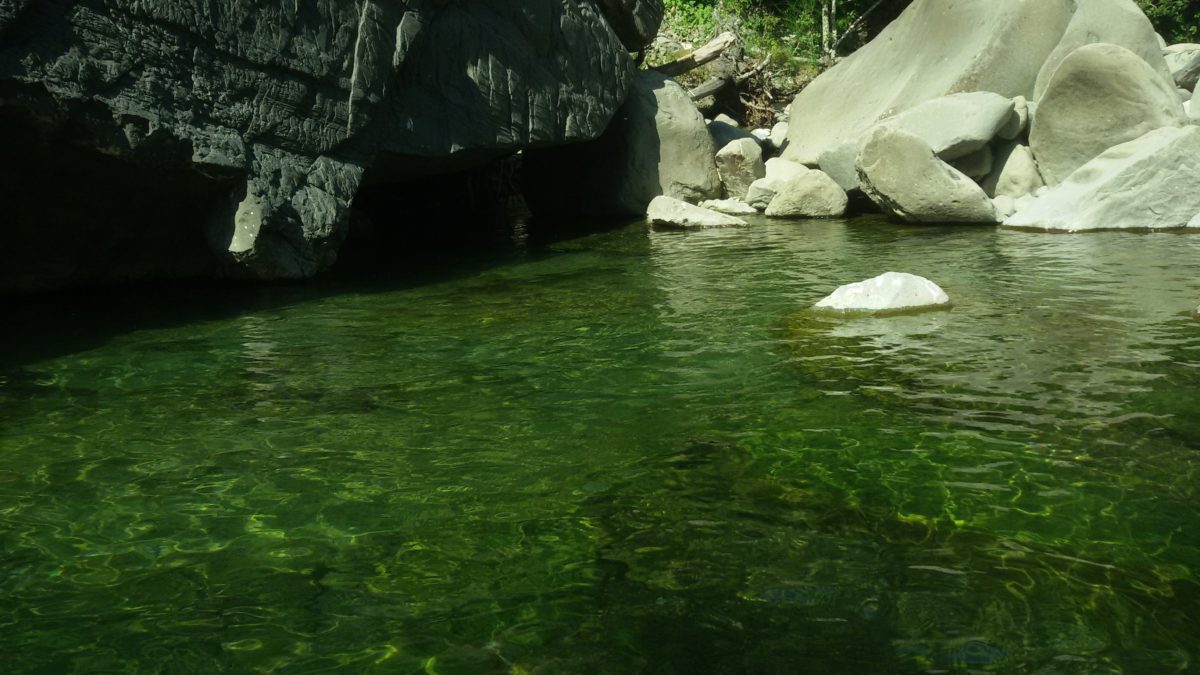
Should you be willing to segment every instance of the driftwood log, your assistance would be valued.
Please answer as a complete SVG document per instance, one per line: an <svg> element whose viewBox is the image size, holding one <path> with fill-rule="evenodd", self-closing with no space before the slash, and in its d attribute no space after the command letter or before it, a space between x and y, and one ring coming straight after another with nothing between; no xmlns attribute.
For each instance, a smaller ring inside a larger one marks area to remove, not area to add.
<svg viewBox="0 0 1200 675"><path fill-rule="evenodd" d="M693 100L698 100L715 94L730 85L740 85L764 70L769 63L769 59L765 59L756 66L749 70L731 77L713 77L688 93Z"/></svg>
<svg viewBox="0 0 1200 675"><path fill-rule="evenodd" d="M737 41L737 36L731 32L726 32L721 34L701 47L673 61L654 67L653 69L669 77L674 77L715 60L729 47Z"/></svg>

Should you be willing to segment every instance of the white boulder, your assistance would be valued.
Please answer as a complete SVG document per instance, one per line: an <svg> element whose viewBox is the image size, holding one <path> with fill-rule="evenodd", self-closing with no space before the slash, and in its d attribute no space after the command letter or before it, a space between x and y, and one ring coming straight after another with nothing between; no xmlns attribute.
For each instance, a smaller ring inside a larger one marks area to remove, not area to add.
<svg viewBox="0 0 1200 675"><path fill-rule="evenodd" d="M926 142L940 158L949 161L969 155L983 148L1003 129L1020 125L1013 100L988 91L975 91L949 95L926 101L881 122L917 136Z"/></svg>
<svg viewBox="0 0 1200 675"><path fill-rule="evenodd" d="M855 138L830 147L820 154L818 161L819 168L836 181L843 190L848 191L859 189L860 185L857 170L857 164L859 140Z"/></svg>
<svg viewBox="0 0 1200 675"><path fill-rule="evenodd" d="M1161 127L1185 125L1187 121L1172 84L1160 76L1137 55L1118 45L1099 43L1082 46L1065 57L1046 85L1044 94L1038 103L1030 135L1030 146L1048 186L1058 184L1076 169L1108 148L1140 137L1150 131Z"/></svg>
<svg viewBox="0 0 1200 675"><path fill-rule="evenodd" d="M1012 99L1014 114L1007 125L997 132L997 136L1002 139L1009 140L1015 140L1027 131L1030 118L1030 106L1028 100L1023 96L1018 95Z"/></svg>
<svg viewBox="0 0 1200 675"><path fill-rule="evenodd" d="M948 162L956 169L974 180L980 180L992 173L995 157L991 145L986 145L969 154Z"/></svg>
<svg viewBox="0 0 1200 675"><path fill-rule="evenodd" d="M1133 0L1076 0L1073 14L1057 46L1045 61L1037 77L1033 100L1040 101L1050 80L1063 61L1075 50L1088 44L1105 43L1118 45L1134 53L1145 62L1160 80L1171 81L1171 76L1158 43L1158 38L1149 20Z"/></svg>
<svg viewBox="0 0 1200 675"><path fill-rule="evenodd" d="M915 0L902 14L869 43L819 76L798 95L790 109L789 144L782 157L812 166L817 164L822 153L841 143L858 139L883 118L896 115L924 102L958 92L987 91L1006 97L1032 94L1034 82L1048 55L1056 48L1075 9L1075 0Z"/></svg>
<svg viewBox="0 0 1200 675"><path fill-rule="evenodd" d="M1169 46L1163 50L1163 55L1176 85L1188 91L1194 90L1200 77L1200 44L1185 43Z"/></svg>
<svg viewBox="0 0 1200 675"><path fill-rule="evenodd" d="M750 139L757 143L760 141L751 133L742 129L736 121L727 115L721 114L706 123L708 131L716 147L721 149L734 141L741 139Z"/></svg>
<svg viewBox="0 0 1200 675"><path fill-rule="evenodd" d="M875 128L864 140L859 153L858 170L863 192L887 214L909 222L930 222L996 223L1000 220L992 202L983 189L968 177L939 159L925 142L916 136L882 124Z"/></svg>
<svg viewBox="0 0 1200 675"><path fill-rule="evenodd" d="M753 207L760 210L765 210L777 193L777 187L780 182L789 178L802 176L810 170L806 166L778 158L771 158L765 164L765 177L754 182L747 191L745 201Z"/></svg>
<svg viewBox="0 0 1200 675"><path fill-rule="evenodd" d="M1018 199L1025 195L1034 193L1044 184L1033 155L1027 146L1012 142L1000 146L997 152L993 171L981 184L985 192L992 197L1008 196L1014 199Z"/></svg>
<svg viewBox="0 0 1200 675"><path fill-rule="evenodd" d="M739 199L722 199L720 200L708 200L701 202L700 207L721 213L734 216L749 215L757 215L758 210L743 201Z"/></svg>
<svg viewBox="0 0 1200 675"><path fill-rule="evenodd" d="M1111 148L1078 169L1059 185L1048 190L1004 221L1004 226L1069 231L1104 229L1161 229L1200 226L1195 217L1200 211L1200 126L1160 128L1132 141Z"/></svg>
<svg viewBox="0 0 1200 675"><path fill-rule="evenodd" d="M888 272L871 279L841 286L831 294L814 305L815 308L849 312L858 311L873 312L911 310L911 309L945 307L950 303L950 299L942 289L927 278L906 273Z"/></svg>
<svg viewBox="0 0 1200 675"><path fill-rule="evenodd" d="M777 123L772 127L769 138L770 145L777 150L783 150L787 142L788 130L789 126L787 122L780 122Z"/></svg>
<svg viewBox="0 0 1200 675"><path fill-rule="evenodd" d="M992 200L997 212L1001 218L1006 218L1014 214L1017 208L1015 199L1007 195L999 195Z"/></svg>
<svg viewBox="0 0 1200 675"><path fill-rule="evenodd" d="M832 178L820 171L811 169L801 174L779 180L776 184L776 193L767 206L764 214L770 217L788 218L805 217L838 217L844 215L848 202L847 194Z"/></svg>
<svg viewBox="0 0 1200 675"><path fill-rule="evenodd" d="M762 149L758 142L750 138L740 138L729 143L718 151L715 159L718 170L727 195L734 198L741 198L745 196L751 184L766 175Z"/></svg>
<svg viewBox="0 0 1200 675"><path fill-rule="evenodd" d="M741 219L704 208L668 196L657 196L650 202L646 215L653 224L688 229L696 229L746 226L747 222Z"/></svg>

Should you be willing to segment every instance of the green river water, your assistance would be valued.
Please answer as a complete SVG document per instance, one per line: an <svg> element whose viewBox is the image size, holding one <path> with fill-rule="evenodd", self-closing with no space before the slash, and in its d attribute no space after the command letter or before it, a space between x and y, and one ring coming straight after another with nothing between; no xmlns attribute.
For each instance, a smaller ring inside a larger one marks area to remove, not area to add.
<svg viewBox="0 0 1200 675"><path fill-rule="evenodd" d="M139 289L12 303L0 342L0 667L5 672L582 673L1200 672L1200 479L1200 324L1189 313L1200 301L1200 237L1175 233L1054 235L973 227L908 227L858 220L757 224L744 230L654 231L641 224L557 242L518 241L500 250L428 257L385 279L336 279L300 286ZM804 309L838 286L891 270L928 275L956 302L951 311L881 318L830 318Z"/></svg>

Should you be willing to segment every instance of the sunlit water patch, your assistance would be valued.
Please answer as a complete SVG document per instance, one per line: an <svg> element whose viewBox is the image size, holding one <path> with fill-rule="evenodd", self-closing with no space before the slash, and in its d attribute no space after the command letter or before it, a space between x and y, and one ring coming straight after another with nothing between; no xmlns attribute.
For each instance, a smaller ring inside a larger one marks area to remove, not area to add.
<svg viewBox="0 0 1200 675"><path fill-rule="evenodd" d="M584 238L444 262L435 274L279 288L107 294L87 303L56 301L19 309L4 329L0 387L0 651L13 671L562 673L697 672L1185 672L1200 669L1199 506L1195 466L1200 458L1200 327L1189 312L1200 300L1200 238L1179 234L1058 236L980 228L907 228L866 221L757 224L749 229L690 233L649 231L640 225ZM929 276L952 295L953 310L895 317L839 319L805 310L833 288L890 270Z"/></svg>

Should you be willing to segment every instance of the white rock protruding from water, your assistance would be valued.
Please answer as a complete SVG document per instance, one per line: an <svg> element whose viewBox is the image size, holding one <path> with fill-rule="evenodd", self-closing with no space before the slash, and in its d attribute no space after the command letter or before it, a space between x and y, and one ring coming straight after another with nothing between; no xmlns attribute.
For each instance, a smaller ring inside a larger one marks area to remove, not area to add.
<svg viewBox="0 0 1200 675"><path fill-rule="evenodd" d="M660 195L652 200L647 210L647 218L655 225L688 229L696 229L746 226L747 222L738 218L690 204L674 198Z"/></svg>
<svg viewBox="0 0 1200 675"><path fill-rule="evenodd" d="M907 273L887 272L874 278L841 286L831 294L814 305L814 308L841 311L863 311L876 312L938 307L950 304L949 296L936 284L927 278Z"/></svg>

